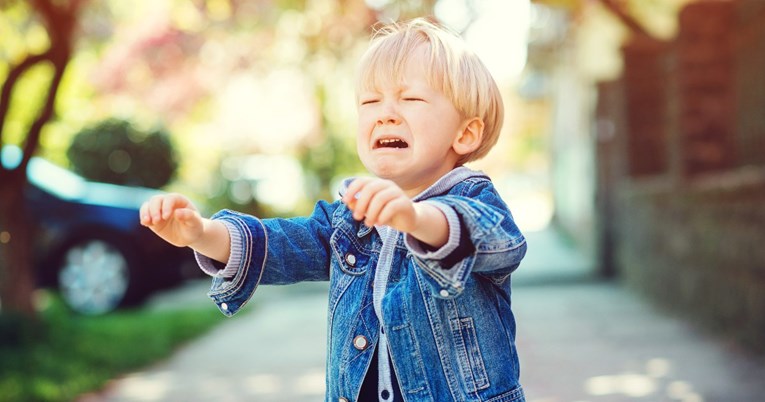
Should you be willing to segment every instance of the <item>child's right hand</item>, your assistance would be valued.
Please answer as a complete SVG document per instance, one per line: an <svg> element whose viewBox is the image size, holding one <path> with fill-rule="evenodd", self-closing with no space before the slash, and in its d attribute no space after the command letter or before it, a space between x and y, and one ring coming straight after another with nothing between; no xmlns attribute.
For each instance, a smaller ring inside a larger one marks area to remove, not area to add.
<svg viewBox="0 0 765 402"><path fill-rule="evenodd" d="M140 222L166 241L180 247L188 246L200 239L204 231L204 221L195 206L185 197L179 194L165 194L152 197L140 207Z"/></svg>

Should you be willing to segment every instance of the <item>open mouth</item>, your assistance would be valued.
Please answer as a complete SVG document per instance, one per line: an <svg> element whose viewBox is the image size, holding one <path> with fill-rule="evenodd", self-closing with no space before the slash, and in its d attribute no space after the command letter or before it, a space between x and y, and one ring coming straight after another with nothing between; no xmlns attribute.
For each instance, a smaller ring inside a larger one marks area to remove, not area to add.
<svg viewBox="0 0 765 402"><path fill-rule="evenodd" d="M380 139L376 141L374 149L387 148L398 148L396 149L408 148L408 144L404 141L400 139L390 138L385 139Z"/></svg>

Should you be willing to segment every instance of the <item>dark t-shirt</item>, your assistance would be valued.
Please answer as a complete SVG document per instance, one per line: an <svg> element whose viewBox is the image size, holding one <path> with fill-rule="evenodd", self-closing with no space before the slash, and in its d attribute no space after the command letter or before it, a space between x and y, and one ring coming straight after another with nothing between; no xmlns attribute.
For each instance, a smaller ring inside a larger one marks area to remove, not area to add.
<svg viewBox="0 0 765 402"><path fill-rule="evenodd" d="M378 396L378 350L375 348L374 354L369 368L364 379L358 399L359 402L377 402L381 399ZM402 402L403 400L399 386L392 364L390 365L394 398L384 399L388 401Z"/></svg>

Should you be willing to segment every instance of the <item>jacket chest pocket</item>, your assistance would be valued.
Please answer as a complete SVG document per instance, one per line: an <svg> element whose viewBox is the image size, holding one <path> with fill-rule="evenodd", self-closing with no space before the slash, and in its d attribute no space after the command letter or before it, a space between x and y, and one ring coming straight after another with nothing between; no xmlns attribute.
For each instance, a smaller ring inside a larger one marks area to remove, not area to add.
<svg viewBox="0 0 765 402"><path fill-rule="evenodd" d="M352 237L342 230L338 229L332 235L330 239L331 258L330 279L329 310L329 325L332 330L344 327L344 322L334 322L350 315L356 315L366 303L371 303L371 288L367 286L368 281L365 276L371 264L375 263L374 253L365 248L355 236Z"/></svg>
<svg viewBox="0 0 765 402"><path fill-rule="evenodd" d="M341 230L337 230L333 234L330 240L333 256L333 267L337 267L344 273L355 276L361 276L366 272L370 264L372 257L372 253L366 250L355 237L351 237Z"/></svg>

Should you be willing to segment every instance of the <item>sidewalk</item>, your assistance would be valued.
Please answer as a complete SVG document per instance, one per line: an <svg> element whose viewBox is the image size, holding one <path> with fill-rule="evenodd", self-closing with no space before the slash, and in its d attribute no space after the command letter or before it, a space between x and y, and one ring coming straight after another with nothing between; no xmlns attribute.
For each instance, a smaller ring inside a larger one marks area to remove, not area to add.
<svg viewBox="0 0 765 402"><path fill-rule="evenodd" d="M101 394L84 396L77 402L195 402L199 401L222 402L260 401L267 402L308 402L323 401L325 385L325 370L327 287L326 283L306 283L287 287L261 286L256 295L240 313L224 322L206 335L181 349L170 359L140 372L130 374L109 384ZM154 302L157 309L172 303L171 299L178 299L185 303L202 303L215 310L214 305L206 296L210 281L202 280Z"/></svg>
<svg viewBox="0 0 765 402"><path fill-rule="evenodd" d="M529 402L616 402L620 401L751 402L765 400L765 363L748 356L722 340L658 311L616 283L597 280L589 275L590 264L551 231L528 233L529 254L514 278L513 300L518 326L517 340L521 362L522 381ZM326 283L310 283L286 287L262 287L244 311L178 352L169 360L114 381L100 394L81 398L79 402L226 401L300 402L323 401L326 315ZM199 283L166 297L212 305L205 298L206 283ZM161 309L165 302L160 298L154 303Z"/></svg>
<svg viewBox="0 0 765 402"><path fill-rule="evenodd" d="M552 230L528 234L529 255L515 276L513 306L518 324L517 341L521 363L521 379L529 402L575 402L666 401L699 402L752 402L765 401L765 360L750 356L725 341L690 324L660 311L616 282L600 280L591 276L590 264L568 246Z"/></svg>

